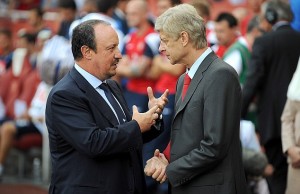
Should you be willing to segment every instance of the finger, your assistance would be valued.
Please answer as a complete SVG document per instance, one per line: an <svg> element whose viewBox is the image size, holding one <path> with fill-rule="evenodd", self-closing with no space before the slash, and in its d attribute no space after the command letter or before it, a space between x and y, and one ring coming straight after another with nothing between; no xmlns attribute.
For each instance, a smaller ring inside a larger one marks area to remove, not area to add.
<svg viewBox="0 0 300 194"><path fill-rule="evenodd" d="M135 105L132 106L133 113L139 113L138 110L137 106Z"/></svg>
<svg viewBox="0 0 300 194"><path fill-rule="evenodd" d="M159 118L159 114L158 113L154 113L152 116L154 117L152 117L154 121Z"/></svg>
<svg viewBox="0 0 300 194"><path fill-rule="evenodd" d="M164 167L161 171L160 175L158 176L156 180L159 182L162 180L165 174L165 170Z"/></svg>
<svg viewBox="0 0 300 194"><path fill-rule="evenodd" d="M156 120L154 119L151 124L152 126L156 124Z"/></svg>
<svg viewBox="0 0 300 194"><path fill-rule="evenodd" d="M155 169L153 165L152 164L152 163L148 164L147 164L144 169L144 173L148 176L152 176L152 175L155 171Z"/></svg>
<svg viewBox="0 0 300 194"><path fill-rule="evenodd" d="M167 88L164 93L163 93L161 97L167 98L169 94L169 90Z"/></svg>
<svg viewBox="0 0 300 194"><path fill-rule="evenodd" d="M152 100L154 97L155 99L152 88L151 87L147 87L147 91L149 100Z"/></svg>
<svg viewBox="0 0 300 194"><path fill-rule="evenodd" d="M161 167L157 167L155 171L152 175L152 178L156 180L159 176L161 174L162 168Z"/></svg>
<svg viewBox="0 0 300 194"><path fill-rule="evenodd" d="M169 162L163 153L160 153L160 158L165 162L163 163L169 164Z"/></svg>
<svg viewBox="0 0 300 194"><path fill-rule="evenodd" d="M156 111L158 107L156 104L155 107L154 105L151 109L150 108L148 112L151 114L157 113L156 112Z"/></svg>
<svg viewBox="0 0 300 194"><path fill-rule="evenodd" d="M160 152L159 149L156 149L154 153L154 156L159 157L160 156Z"/></svg>
<svg viewBox="0 0 300 194"><path fill-rule="evenodd" d="M165 182L167 178L166 173L160 182L161 184Z"/></svg>

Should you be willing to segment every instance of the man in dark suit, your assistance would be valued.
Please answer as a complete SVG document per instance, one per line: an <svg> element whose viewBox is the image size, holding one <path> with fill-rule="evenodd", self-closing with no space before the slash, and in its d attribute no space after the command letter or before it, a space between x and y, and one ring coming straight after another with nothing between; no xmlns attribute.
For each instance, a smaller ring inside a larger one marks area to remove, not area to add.
<svg viewBox="0 0 300 194"><path fill-rule="evenodd" d="M281 133L281 122L280 118L286 101L287 89L297 65L300 53L300 34L292 29L289 23L292 19L292 13L288 4L280 1L276 2L271 1L266 3L263 12L263 23L271 26L272 30L263 36L256 39L253 46L253 52L250 60L242 97L242 117L246 117L249 105L256 95L257 111L257 128L261 142L265 149L269 161L274 167L274 172L272 176L267 179L269 184L271 194L283 194L286 186L287 168L286 157L282 154Z"/></svg>
<svg viewBox="0 0 300 194"><path fill-rule="evenodd" d="M161 38L160 51L166 54L172 64L185 64L187 69L186 73L179 78L177 85L177 90L175 100L175 115L172 123L171 138L170 163L166 160L164 155L156 151L154 157L147 161L147 164L144 170L146 174L161 182L168 178L172 194L247 194L247 189L244 171L242 163L241 146L239 138L240 109L241 99L241 90L238 77L234 69L229 65L218 58L207 45L204 21L197 13L193 6L186 4L182 4L169 9L156 20L155 27L159 33Z"/></svg>
<svg viewBox="0 0 300 194"><path fill-rule="evenodd" d="M97 194L101 193L112 194L122 193L135 194L144 194L146 186L143 174L142 157L141 153L143 142L149 141L158 135L163 127L160 115L167 101L168 90L159 98L154 98L152 89L148 88L150 110L140 114L134 105L133 110L133 115L131 115L123 96L119 85L115 81L108 79L116 74L117 63L122 57L118 47L119 42L117 34L110 24L100 20L89 20L81 24L74 29L72 39L72 51L76 63L74 67L53 89L49 95L46 111L46 122L49 133L50 147L53 173L49 193L64 193Z"/></svg>

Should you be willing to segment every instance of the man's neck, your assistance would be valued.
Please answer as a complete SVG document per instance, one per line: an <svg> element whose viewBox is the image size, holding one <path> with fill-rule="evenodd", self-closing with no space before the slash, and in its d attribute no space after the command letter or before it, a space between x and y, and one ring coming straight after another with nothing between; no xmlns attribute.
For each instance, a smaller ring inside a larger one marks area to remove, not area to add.
<svg viewBox="0 0 300 194"><path fill-rule="evenodd" d="M151 27L149 23L147 22L145 22L141 24L137 29L136 34L139 36L143 36L149 29Z"/></svg>
<svg viewBox="0 0 300 194"><path fill-rule="evenodd" d="M208 47L205 47L201 49L193 49L190 53L187 59L186 67L188 68L192 68L191 67L200 56L205 52Z"/></svg>

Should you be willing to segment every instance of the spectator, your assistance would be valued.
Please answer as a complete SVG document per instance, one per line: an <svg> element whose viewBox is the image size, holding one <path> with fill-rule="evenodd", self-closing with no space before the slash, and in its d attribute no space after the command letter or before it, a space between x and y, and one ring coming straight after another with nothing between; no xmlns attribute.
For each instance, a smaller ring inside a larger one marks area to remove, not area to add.
<svg viewBox="0 0 300 194"><path fill-rule="evenodd" d="M12 34L10 30L5 28L1 29L0 30L0 40L1 44L0 45L0 78L2 73L3 74L11 66L12 58Z"/></svg>
<svg viewBox="0 0 300 194"><path fill-rule="evenodd" d="M253 194L270 194L268 187L265 177L271 176L274 170L272 165L268 161L267 156L263 153L256 133L254 124L251 121L241 120L240 125L240 137L242 145L243 150L242 154L243 162L247 179L248 186L250 190Z"/></svg>
<svg viewBox="0 0 300 194"><path fill-rule="evenodd" d="M300 176L300 92L299 88L300 80L300 59L299 59L297 68L289 85L287 93L287 101L284 108L281 119L282 123L282 130L281 134L282 142L283 153L288 157L288 173L287 186L285 194L298 194L300 190L300 184L299 186Z"/></svg>
<svg viewBox="0 0 300 194"><path fill-rule="evenodd" d="M261 142L265 149L269 162L274 166L274 172L272 176L267 178L269 185L271 194L283 194L286 188L287 168L286 159L282 153L281 134L281 124L280 119L286 100L286 96L288 85L296 68L298 59L300 54L300 40L300 33L292 29L290 25L292 13L288 4L280 1L276 2L271 1L266 3L266 9L264 17L266 21L272 26L272 31L256 39L253 46L253 50L249 64L249 68L243 90L242 118L245 118L249 105L252 101L254 96L258 95L257 105L258 109L257 122L257 128Z"/></svg>
<svg viewBox="0 0 300 194"><path fill-rule="evenodd" d="M218 44L213 46L212 48L219 57L222 58L224 54L227 50L236 40L239 34L238 31L238 25L237 20L232 14L228 13L222 13L218 15L218 16L215 23L215 31L218 42Z"/></svg>
<svg viewBox="0 0 300 194"><path fill-rule="evenodd" d="M47 27L46 26L43 18L44 12L40 7L35 7L31 9L30 8L28 19L29 28L25 30L30 33L35 34L37 35L40 31L46 29L50 29Z"/></svg>
<svg viewBox="0 0 300 194"><path fill-rule="evenodd" d="M245 35L247 31L247 26L248 26L250 21L253 17L258 16L261 14L261 5L267 0L247 0L247 7L248 9L246 10L247 12L245 17L241 18L240 23L240 29L241 35Z"/></svg>
<svg viewBox="0 0 300 194"><path fill-rule="evenodd" d="M69 33L71 38L73 29L78 25L83 22L85 21L94 19L103 20L110 23L112 26L116 31L118 35L118 37L120 41L119 47L120 49L123 48L122 42L124 37L124 35L122 32L120 27L116 21L112 18L115 7L117 6L118 0L109 0L111 1L103 0L96 0L96 5L97 12L91 13L88 14L81 18L77 20L76 20L71 24Z"/></svg>
<svg viewBox="0 0 300 194"><path fill-rule="evenodd" d="M38 85L34 96L26 113L12 121L6 121L0 128L0 177L2 176L4 168L3 164L4 164L8 153L15 139L19 139L25 135L38 133L39 134L45 133L44 130L43 124L45 121L44 117L45 113L46 103L47 97L53 85L63 77L72 66L69 64L64 64L65 60L59 59L57 55L52 56L51 60L48 55L46 59L42 59L41 66L38 67L39 76L43 79ZM64 48L63 42L59 45ZM27 87L32 87L32 85L27 85Z"/></svg>
<svg viewBox="0 0 300 194"><path fill-rule="evenodd" d="M125 12L128 1L129 0L119 0L117 4L117 6L114 11L112 18L115 19L118 24L118 25L125 36L129 31L129 27L127 23Z"/></svg>
<svg viewBox="0 0 300 194"><path fill-rule="evenodd" d="M246 35L244 36L240 36L236 41L236 42L231 45L224 54L223 59L226 62L234 68L237 72L240 78L240 82L242 86L243 85L245 81L247 71L248 67L248 63L251 55L253 43L256 38L262 35L262 31L259 27L259 17L257 16L250 21L248 26Z"/></svg>
<svg viewBox="0 0 300 194"><path fill-rule="evenodd" d="M0 120L0 125L6 120L13 119L22 114L26 109L30 103L36 89L37 84L34 84L35 72L35 66L31 63L36 60L31 58L34 56L35 48L35 42L36 36L32 34L26 33L20 36L17 43L17 47L13 53L12 65L7 72L0 77L0 81L1 85L0 90L0 96L4 105L5 109L5 113ZM29 84L29 88L25 89L25 84ZM22 101L16 101L17 99Z"/></svg>
<svg viewBox="0 0 300 194"><path fill-rule="evenodd" d="M58 31L57 35L65 37L67 39L69 39L69 30L70 26L74 20L75 20L77 11L76 4L74 0L59 0L58 5L58 6L62 20Z"/></svg>

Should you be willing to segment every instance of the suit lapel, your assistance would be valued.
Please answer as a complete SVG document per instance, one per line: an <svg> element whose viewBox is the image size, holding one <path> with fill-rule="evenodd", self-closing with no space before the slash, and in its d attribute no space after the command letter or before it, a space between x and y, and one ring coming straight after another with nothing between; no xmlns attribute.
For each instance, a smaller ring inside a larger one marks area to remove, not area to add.
<svg viewBox="0 0 300 194"><path fill-rule="evenodd" d="M181 76L178 83L180 89L176 91L179 92L175 108L175 114L174 118L176 118L177 114L182 111L190 100L193 95L196 91L196 89L199 84L203 78L204 76L205 71L207 70L210 65L217 57L214 53L215 52L211 52L203 61L198 69L195 74L189 86L185 97L183 101L182 102L181 94L182 96L183 81L184 75Z"/></svg>
<svg viewBox="0 0 300 194"><path fill-rule="evenodd" d="M99 93L89 84L87 80L85 80L83 76L74 68L70 71L71 78L72 77L77 84L80 90L84 92L85 93L87 97L98 111L113 125L115 125L119 124L118 121L113 112L109 106Z"/></svg>

